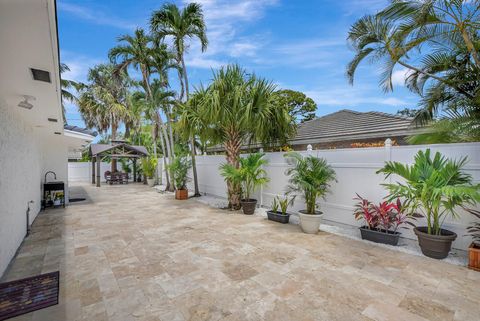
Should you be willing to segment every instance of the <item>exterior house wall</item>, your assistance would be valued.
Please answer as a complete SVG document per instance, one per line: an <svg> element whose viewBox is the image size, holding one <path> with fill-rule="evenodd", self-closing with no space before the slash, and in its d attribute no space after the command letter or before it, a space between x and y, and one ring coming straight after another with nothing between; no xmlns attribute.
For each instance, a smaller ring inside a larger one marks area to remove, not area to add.
<svg viewBox="0 0 480 321"><path fill-rule="evenodd" d="M470 143L466 144L424 145L369 148L356 148L329 150L314 150L310 152L301 152L305 155L309 154L326 159L336 172L338 181L332 184L331 191L323 201L319 202L320 208L324 213L324 220L331 224L351 228L359 227L361 223L354 220L353 214L355 193L359 193L363 197L375 202L380 202L388 192L380 185L386 182L383 175L375 173L379 168L383 167L385 161L389 160L412 164L414 155L420 150L431 148L433 152L439 151L447 157L457 159L466 155L470 161L464 169L472 175L475 183L480 183L480 143ZM197 169L200 192L226 198L226 185L223 178L219 173L218 167L226 161L224 155L207 155L205 156L197 156ZM282 153L266 153L269 163L265 168L270 179L269 184L256 192L255 196L261 205L269 207L275 196L284 194L288 181L285 171L288 167ZM460 249L466 249L472 240L464 235L466 226L475 219L467 213L461 213L460 220L446 219L445 227L457 233L458 237L453 246ZM298 196L291 210L293 212L304 208L303 199ZM402 231L404 238L417 239L411 230ZM189 181L189 189L193 190L193 181ZM399 178L393 177L388 180L394 182ZM418 224L424 224L421 219Z"/></svg>
<svg viewBox="0 0 480 321"><path fill-rule="evenodd" d="M35 130L28 124L0 98L0 216L0 276L4 272L26 234L26 219L27 201L34 200L31 205L30 220L33 221L40 209L42 170L42 159Z"/></svg>

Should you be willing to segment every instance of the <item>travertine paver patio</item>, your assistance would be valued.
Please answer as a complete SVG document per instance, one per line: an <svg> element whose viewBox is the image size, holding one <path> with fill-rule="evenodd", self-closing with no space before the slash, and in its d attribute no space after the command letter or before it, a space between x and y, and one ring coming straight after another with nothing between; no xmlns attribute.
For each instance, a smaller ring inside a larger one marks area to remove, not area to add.
<svg viewBox="0 0 480 321"><path fill-rule="evenodd" d="M42 213L35 222L32 234L26 239L10 269L3 279L8 280L59 269L61 274L60 305L18 317L13 320L113 320L118 321L141 320L374 320L480 320L480 274L460 267L426 258L413 256L329 234L307 235L300 232L298 226L274 223L258 216L247 216L210 208L193 200L176 202L172 196L161 195L143 185L85 187L92 201Z"/></svg>

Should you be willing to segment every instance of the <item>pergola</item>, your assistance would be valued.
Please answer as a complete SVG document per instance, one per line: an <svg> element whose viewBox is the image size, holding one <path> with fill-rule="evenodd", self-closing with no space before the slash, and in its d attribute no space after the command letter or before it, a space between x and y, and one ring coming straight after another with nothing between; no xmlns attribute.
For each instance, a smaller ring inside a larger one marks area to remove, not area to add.
<svg viewBox="0 0 480 321"><path fill-rule="evenodd" d="M100 187L101 175L100 171L101 171L100 167L102 159L106 157L113 159L127 158L132 159L133 167L134 181L136 181L136 163L137 159L148 156L148 152L144 146L140 146L130 145L123 141L112 141L112 144L91 144L89 150L89 154L91 158L92 162L92 184L96 184L97 187Z"/></svg>

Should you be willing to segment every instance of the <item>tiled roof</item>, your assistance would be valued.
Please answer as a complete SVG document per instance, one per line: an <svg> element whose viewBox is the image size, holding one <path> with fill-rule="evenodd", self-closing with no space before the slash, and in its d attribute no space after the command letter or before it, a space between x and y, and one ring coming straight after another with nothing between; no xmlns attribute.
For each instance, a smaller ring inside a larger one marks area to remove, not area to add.
<svg viewBox="0 0 480 321"><path fill-rule="evenodd" d="M75 126L69 125L64 125L64 129L76 132L93 136L97 136L99 134L95 131L93 131L88 129Z"/></svg>
<svg viewBox="0 0 480 321"><path fill-rule="evenodd" d="M345 109L328 115L311 120L299 125L296 136L289 141L292 145L296 144L333 141L353 139L359 139L381 137L390 135L395 136L407 135L412 133L412 118L388 114L380 112L359 112Z"/></svg>

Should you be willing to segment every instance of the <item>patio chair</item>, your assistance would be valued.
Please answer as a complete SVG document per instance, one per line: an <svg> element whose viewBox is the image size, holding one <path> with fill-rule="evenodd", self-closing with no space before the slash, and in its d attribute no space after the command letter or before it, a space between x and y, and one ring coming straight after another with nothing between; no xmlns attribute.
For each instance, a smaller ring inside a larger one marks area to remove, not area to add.
<svg viewBox="0 0 480 321"><path fill-rule="evenodd" d="M111 171L105 171L104 176L105 179L107 183L112 184L112 176Z"/></svg>

